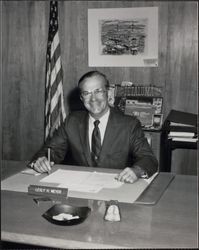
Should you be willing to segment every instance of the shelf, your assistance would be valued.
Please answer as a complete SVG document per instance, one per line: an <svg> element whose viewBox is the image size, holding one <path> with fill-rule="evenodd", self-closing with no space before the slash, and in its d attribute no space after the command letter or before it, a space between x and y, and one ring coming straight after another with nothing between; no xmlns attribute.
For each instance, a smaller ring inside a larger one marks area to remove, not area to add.
<svg viewBox="0 0 199 250"><path fill-rule="evenodd" d="M168 141L170 145L172 151L173 150L178 148L191 149L197 149L197 142L189 142L185 141L187 142L179 141L172 141L171 139L169 140Z"/></svg>

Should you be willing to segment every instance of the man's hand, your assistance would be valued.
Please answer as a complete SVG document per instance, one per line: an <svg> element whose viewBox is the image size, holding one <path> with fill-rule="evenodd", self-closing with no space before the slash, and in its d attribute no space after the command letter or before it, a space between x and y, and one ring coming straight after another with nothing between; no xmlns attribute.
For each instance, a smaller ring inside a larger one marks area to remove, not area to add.
<svg viewBox="0 0 199 250"><path fill-rule="evenodd" d="M54 162L49 162L45 156L43 157L41 157L37 159L33 166L33 169L38 172L41 173L49 172L48 173L51 171L51 168L54 164Z"/></svg>
<svg viewBox="0 0 199 250"><path fill-rule="evenodd" d="M126 168L119 174L118 175L116 178L118 181L124 182L131 183L135 182L138 178L134 172L132 168L126 167L128 168Z"/></svg>

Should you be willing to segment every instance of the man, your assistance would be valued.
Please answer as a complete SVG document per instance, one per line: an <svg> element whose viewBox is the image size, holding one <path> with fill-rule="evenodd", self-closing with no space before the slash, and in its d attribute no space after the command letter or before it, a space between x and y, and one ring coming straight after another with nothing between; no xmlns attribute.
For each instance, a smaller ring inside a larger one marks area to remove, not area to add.
<svg viewBox="0 0 199 250"><path fill-rule="evenodd" d="M50 171L52 166L46 157L48 148L51 148L51 158L53 162L58 163L62 162L67 152L69 153L74 165L85 166L94 166L108 168L122 169L116 178L120 181L132 183L139 178L145 177L149 177L157 171L157 162L141 128L139 120L134 117L125 115L121 112L109 106L108 101L108 87L109 83L105 75L97 71L91 71L82 76L77 84L80 91L80 97L87 111L81 111L71 112L66 119L64 123L54 134L51 140L47 142L41 150L35 155L32 167L39 172L46 172Z"/></svg>

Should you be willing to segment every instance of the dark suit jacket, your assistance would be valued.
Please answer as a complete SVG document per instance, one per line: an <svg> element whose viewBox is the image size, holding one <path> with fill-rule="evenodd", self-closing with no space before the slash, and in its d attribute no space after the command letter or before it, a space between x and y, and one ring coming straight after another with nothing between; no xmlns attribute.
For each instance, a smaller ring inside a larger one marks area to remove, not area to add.
<svg viewBox="0 0 199 250"><path fill-rule="evenodd" d="M143 133L139 120L134 117L125 115L119 111L111 108L110 114L99 159L99 167L122 169L126 167L132 167L134 164L140 167L147 172L148 176L150 176L157 171L157 161ZM42 149L35 155L33 159L36 159L37 157L47 155L47 148L51 147L51 159L56 163L61 163L64 159L67 152L72 160L71 164L82 166L92 166L91 156L89 147L88 132L88 111L77 111L68 115L65 122L55 133L52 139L46 143Z"/></svg>

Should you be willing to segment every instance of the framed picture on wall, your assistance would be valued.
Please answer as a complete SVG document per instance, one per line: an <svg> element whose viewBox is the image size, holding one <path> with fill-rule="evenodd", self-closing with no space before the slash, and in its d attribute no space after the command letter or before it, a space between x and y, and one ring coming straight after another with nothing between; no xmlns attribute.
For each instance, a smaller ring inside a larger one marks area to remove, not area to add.
<svg viewBox="0 0 199 250"><path fill-rule="evenodd" d="M136 8L119 8L97 9L88 9L88 63L90 67L96 66L101 67L150 67L158 67L158 7L138 7Z"/></svg>

